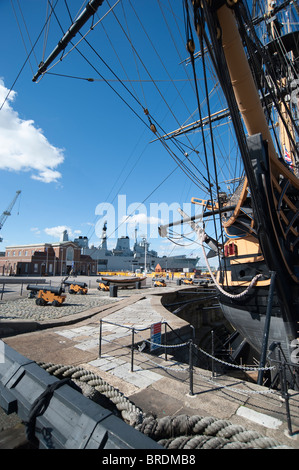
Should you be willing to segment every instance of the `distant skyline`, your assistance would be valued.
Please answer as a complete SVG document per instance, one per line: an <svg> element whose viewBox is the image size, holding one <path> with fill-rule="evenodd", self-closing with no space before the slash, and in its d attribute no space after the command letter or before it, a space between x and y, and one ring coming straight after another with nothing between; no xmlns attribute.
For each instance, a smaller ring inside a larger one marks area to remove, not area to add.
<svg viewBox="0 0 299 470"><path fill-rule="evenodd" d="M0 215L8 207L18 189L21 195L0 233L3 241L0 245L0 252L8 245L59 241L62 232L67 229L70 241L80 235L89 237L90 244L99 245L101 228L106 216L98 210L102 204L111 204L115 211L115 223L108 222L108 249L115 246L117 236L127 234L133 242L137 226L139 239L146 234L151 249L157 250L160 256L180 254L201 256L200 248L189 228L188 239L175 244L156 235L158 225L165 222L162 212L166 208L189 205L192 196L198 196L198 188L189 180L150 130L144 110L131 112L128 98L120 99L120 91L131 98L129 91L118 84L99 60L96 71L75 50L36 84L31 81L42 59L43 39L42 25L44 21L46 1L0 2L0 16L4 19L1 30L0 115L0 190L1 200ZM185 43L181 42L180 57L169 57L173 50L165 43L166 56L162 50L162 21L158 3L141 0L135 6L155 27L155 40L160 46L160 57L169 59L173 71L177 71L178 80L175 86L178 95L168 95L170 83L166 72L152 70L161 88L155 97L147 78L138 82L140 70L128 64L132 59L125 55L124 42L113 23L111 11L88 37L95 44L100 42L105 61L123 77L123 84L134 87L141 102L144 93L149 91L145 103L168 131L179 127L178 123L166 124L166 118L171 117L172 110L161 106L166 98L174 104L186 87L181 59L186 57ZM57 25L52 37L49 33L45 58L54 49L62 34ZM128 65L131 83L117 63L120 58ZM176 0L173 4L177 21L182 17L181 2ZM95 20L106 14L110 4L104 0ZM110 38L118 48L114 57L107 49ZM121 3L115 2L115 15L123 16ZM140 54L149 55L149 47L140 42ZM153 215L150 209L152 204L165 208ZM119 218L119 201L125 197L125 206ZM190 113L182 112L182 120L187 120L195 106L193 102ZM104 43L106 30L115 33ZM28 60L28 54L40 35L40 39ZM72 0L70 6L79 7L82 1ZM175 210L171 216L175 220L181 218ZM169 10L168 2L164 2L164 12ZM97 73L99 68L107 83ZM79 48L85 55L85 49L80 44ZM64 14L66 26L70 20ZM94 77L92 82L85 77Z"/></svg>

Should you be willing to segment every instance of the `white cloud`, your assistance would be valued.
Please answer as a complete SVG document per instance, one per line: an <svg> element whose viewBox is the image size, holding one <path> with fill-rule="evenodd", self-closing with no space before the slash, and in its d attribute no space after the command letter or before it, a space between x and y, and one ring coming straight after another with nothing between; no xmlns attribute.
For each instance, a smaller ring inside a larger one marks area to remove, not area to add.
<svg viewBox="0 0 299 470"><path fill-rule="evenodd" d="M34 235L39 235L41 233L38 227L32 227L30 230L36 234Z"/></svg>
<svg viewBox="0 0 299 470"><path fill-rule="evenodd" d="M45 183L57 182L61 177L61 173L56 170L56 167L61 164L64 160L63 150L53 146L49 143L42 130L36 127L33 120L22 120L16 111L12 108L11 103L16 99L16 92L11 91L5 102L9 90L4 85L3 81L0 77L0 105L5 101L0 113L0 170L34 172L31 177Z"/></svg>
<svg viewBox="0 0 299 470"><path fill-rule="evenodd" d="M47 228L44 229L44 232L48 235L52 237L60 240L61 237L64 231L67 230L69 239L73 237L73 233L71 228L63 225L64 226L59 226Z"/></svg>

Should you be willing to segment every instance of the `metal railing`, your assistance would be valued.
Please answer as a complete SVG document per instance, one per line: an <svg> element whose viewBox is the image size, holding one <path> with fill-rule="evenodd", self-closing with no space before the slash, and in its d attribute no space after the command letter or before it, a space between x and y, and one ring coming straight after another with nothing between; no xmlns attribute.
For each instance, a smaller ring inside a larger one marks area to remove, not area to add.
<svg viewBox="0 0 299 470"><path fill-rule="evenodd" d="M211 333L211 354L205 351L195 343L195 332L194 327L190 325L192 329L192 337L185 342L175 330L165 321L163 321L164 329L164 344L158 344L143 338L137 341L142 344L138 351L142 353L146 343L164 349L165 360L168 361L167 352L169 348L180 348L184 347L188 348L188 361L186 361L186 368L176 370L179 371L188 372L189 380L189 395L194 395L193 385L194 371L194 357L200 358L198 353L206 355L211 361L211 380L198 373L198 375L209 382L216 384L213 380L217 378L215 371L215 362L219 362L223 365L239 369L243 371L257 371L276 370L277 380L279 379L281 390L281 395L285 403L286 416L289 434L293 436L290 407L290 396L288 390L287 374L286 373L287 369L294 375L292 368L299 367L299 364L289 364L287 361L279 343L274 344L279 350L278 359L268 358L271 362L277 364L266 367L260 367L239 365L224 361L215 356L214 341L213 330ZM148 330L152 327L138 328L122 325L104 320L100 320L99 347L99 358L102 354L102 325L104 323L123 328L131 331L131 342L129 346L123 345L119 346L126 348L130 347L131 355L131 372L134 372L134 354L137 349L135 349L136 335L141 332ZM176 337L176 338L183 342L179 344L169 344L167 341L167 326ZM268 393L274 393L273 386L276 384L272 381L270 388L265 387L265 390L255 390L247 393L263 394ZM236 389L229 386L231 391L246 394L246 392ZM273 344L268 351L273 352ZM297 387L299 391L299 385L295 377ZM157 367L164 367L154 362ZM224 384L221 388L227 388Z"/></svg>
<svg viewBox="0 0 299 470"><path fill-rule="evenodd" d="M46 284L46 283L45 279L37 280L32 281L34 282L30 282L30 278L29 277L27 281L23 280L18 282L17 280L11 280L7 282L1 282L2 288L1 286L0 300L4 300L3 299L5 292L6 287L8 287L9 291L7 294L8 298L10 296L15 296L19 295L21 298L23 295L24 287L26 291L26 287L29 283L36 284L40 284L42 283L46 285L51 285L51 279L50 282ZM17 288L16 285L20 285L20 289ZM11 287L14 286L13 288Z"/></svg>
<svg viewBox="0 0 299 470"><path fill-rule="evenodd" d="M156 343L152 341L141 339L137 342L143 341L143 343L148 342L156 348L160 348L164 349L165 359L167 362L167 350L170 348L189 347L189 376L190 394L193 395L193 348L195 332L194 328L191 324L190 327L192 330L192 337L186 342L179 344L167 344L167 326L171 331L179 340L183 341L181 337L177 333L166 321L162 321L160 325L164 325L164 344ZM134 370L134 352L136 351L135 346L136 340L135 342L136 334L152 329L150 326L143 328L138 328L119 324L105 320L101 319L100 321L99 340L99 358L102 354L102 343L103 323L112 325L117 327L124 328L131 331L131 342L130 346L131 354L131 372L135 371ZM129 346L121 346L126 348ZM138 352L142 352L143 348Z"/></svg>
<svg viewBox="0 0 299 470"><path fill-rule="evenodd" d="M268 359L273 363L277 364L276 369L277 372L276 375L272 381L271 386L274 386L278 379L280 383L281 397L285 404L286 416L287 418L288 430L291 437L294 434L292 428L292 424L290 408L290 397L288 389L288 384L292 381L294 388L299 389L299 364L292 362L291 364L288 362L284 352L279 342L275 342L270 345L269 350ZM274 358L273 355L276 350L277 352L277 358ZM289 374L290 379L286 378Z"/></svg>

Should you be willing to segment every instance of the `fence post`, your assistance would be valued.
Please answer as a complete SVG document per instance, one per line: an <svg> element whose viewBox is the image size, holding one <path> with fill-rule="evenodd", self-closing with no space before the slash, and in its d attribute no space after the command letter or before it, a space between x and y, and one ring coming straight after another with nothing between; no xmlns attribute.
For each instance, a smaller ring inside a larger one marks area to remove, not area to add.
<svg viewBox="0 0 299 470"><path fill-rule="evenodd" d="M133 372L133 368L134 356L134 331L135 331L133 326L132 331L132 335L131 352L131 372Z"/></svg>
<svg viewBox="0 0 299 470"><path fill-rule="evenodd" d="M101 357L101 348L102 332L102 319L100 319L100 325L99 340L99 357Z"/></svg>
<svg viewBox="0 0 299 470"><path fill-rule="evenodd" d="M212 377L213 379L215 375L214 372L214 332L212 329L211 333L212 345Z"/></svg>
<svg viewBox="0 0 299 470"><path fill-rule="evenodd" d="M267 351L269 334L271 318L271 314L273 301L275 281L276 277L276 272L271 270L271 276L269 292L268 297L267 307L265 321L263 336L263 340L259 367L260 369L258 373L258 378L257 382L259 386L263 384L263 378L264 372L263 368L265 367L266 359L266 355Z"/></svg>
<svg viewBox="0 0 299 470"><path fill-rule="evenodd" d="M1 295L1 299L2 301L4 291L5 283L3 283L3 285Z"/></svg>
<svg viewBox="0 0 299 470"><path fill-rule="evenodd" d="M165 359L167 362L167 345L166 338L167 328L167 324L165 321L165 340L164 338L165 346Z"/></svg>
<svg viewBox="0 0 299 470"><path fill-rule="evenodd" d="M292 428L290 411L289 402L289 396L287 383L286 374L286 364L284 361L282 373L283 375L283 380L284 386L283 384L284 390L284 394L286 410L288 427L289 433L291 437L293 435Z"/></svg>
<svg viewBox="0 0 299 470"><path fill-rule="evenodd" d="M280 365L280 373L281 389L281 393L282 397L285 402L286 411L287 419L289 434L291 436L293 435L292 430L290 411L289 404L289 396L287 387L286 370L285 371L286 365L286 361L282 362L282 360L280 348L280 344L279 343L278 357Z"/></svg>
<svg viewBox="0 0 299 470"><path fill-rule="evenodd" d="M189 386L190 392L189 390L189 395L193 396L194 395L193 390L193 342L191 338L189 341Z"/></svg>

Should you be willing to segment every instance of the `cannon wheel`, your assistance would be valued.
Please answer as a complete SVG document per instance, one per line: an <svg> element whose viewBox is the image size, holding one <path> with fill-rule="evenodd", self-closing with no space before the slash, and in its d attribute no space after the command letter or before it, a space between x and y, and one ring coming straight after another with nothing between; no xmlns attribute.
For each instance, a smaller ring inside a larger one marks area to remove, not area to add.
<svg viewBox="0 0 299 470"><path fill-rule="evenodd" d="M68 291L70 294L74 294L76 292L72 289L68 289L70 290Z"/></svg>
<svg viewBox="0 0 299 470"><path fill-rule="evenodd" d="M41 298L37 298L36 300L36 304L41 306L45 306L47 302L45 302L45 300Z"/></svg>
<svg viewBox="0 0 299 470"><path fill-rule="evenodd" d="M60 306L60 304L57 300L53 300L52 303L53 306L56 307Z"/></svg>

